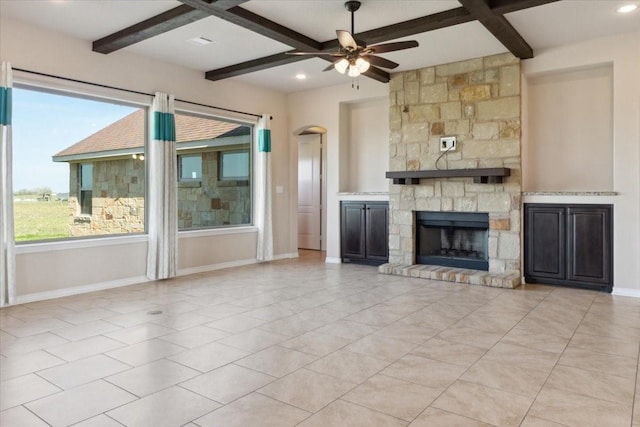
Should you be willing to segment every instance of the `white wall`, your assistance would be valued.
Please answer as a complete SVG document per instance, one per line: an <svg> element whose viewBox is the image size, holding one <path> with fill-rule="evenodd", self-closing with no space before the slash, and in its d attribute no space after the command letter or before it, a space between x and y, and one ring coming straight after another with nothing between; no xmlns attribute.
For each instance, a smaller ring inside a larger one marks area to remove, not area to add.
<svg viewBox="0 0 640 427"><path fill-rule="evenodd" d="M2 16L0 20L0 59L11 62L13 67L148 93L160 91L174 94L179 99L259 114L268 113L272 115L272 147L273 184L286 186L283 194L273 194L274 255L284 257L297 251L291 244L291 195L297 193L289 188L289 128L287 118L287 100L284 94L230 81L212 82L204 79L204 73L132 54L124 50L107 55L91 52L91 42L77 39L34 27ZM133 238L129 237L108 239L120 239L120 244L113 246L94 245L90 242L72 244L75 249L68 249L69 242L48 246L40 244L19 245L17 259L17 296L22 300L33 299L35 294L46 297L79 291L102 286L132 283L143 280L146 260L146 236ZM242 232L238 230L236 237L223 233L186 234L180 238L179 271L190 272L256 260L255 236L258 231L254 229Z"/></svg>
<svg viewBox="0 0 640 427"><path fill-rule="evenodd" d="M614 294L640 296L640 205L640 31L615 36L596 39L562 47L535 52L536 56L532 59L523 61L522 66L525 86L528 79L548 73L609 63L613 63L613 190L618 194L614 196L603 197L557 196L528 196L523 200L533 202L612 203L614 207ZM526 148L530 143L528 123L523 122L523 172L525 176L528 163ZM527 104L526 98L528 91L524 91L523 104Z"/></svg>
<svg viewBox="0 0 640 427"><path fill-rule="evenodd" d="M387 118L389 111L388 97L380 99L350 104L350 127L349 154L349 166L348 181L346 191L351 192L375 192L388 191L389 183L382 171L387 171L389 163L389 122Z"/></svg>
<svg viewBox="0 0 640 427"><path fill-rule="evenodd" d="M523 191L613 191L613 68L611 63L583 69L548 73L527 78L528 90L528 132L529 144L522 149L527 161L523 182Z"/></svg>
<svg viewBox="0 0 640 427"><path fill-rule="evenodd" d="M360 82L360 90L352 89L350 79L346 77L344 84L326 88L289 94L288 100L290 133L290 167L292 172L289 186L297 192L297 142L295 131L306 126L320 126L326 129L327 171L326 175L327 191L327 231L327 262L339 262L340 257L339 208L339 199L338 192L349 190L349 142L352 126L352 106L357 103L378 100L388 97L388 85L364 78ZM388 125L388 112L378 108L373 108L379 112L368 116L367 121L374 126L376 122L384 121ZM385 163L378 171L376 166L366 169L365 174L379 174L383 177L389 163ZM388 148L386 144L375 153L388 158ZM295 218L295 204L292 203L290 217ZM297 224L293 224L293 230L297 229ZM388 132L384 140L388 142ZM388 191L388 186L382 190Z"/></svg>

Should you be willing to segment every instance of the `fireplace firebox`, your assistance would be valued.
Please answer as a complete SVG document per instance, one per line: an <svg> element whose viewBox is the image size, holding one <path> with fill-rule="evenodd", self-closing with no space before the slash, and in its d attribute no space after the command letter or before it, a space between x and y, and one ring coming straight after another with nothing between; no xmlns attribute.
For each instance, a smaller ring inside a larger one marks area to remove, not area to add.
<svg viewBox="0 0 640 427"><path fill-rule="evenodd" d="M489 219L486 213L444 212L416 211L416 234L415 239L417 264L428 264L488 271L489 267L488 256L488 239Z"/></svg>

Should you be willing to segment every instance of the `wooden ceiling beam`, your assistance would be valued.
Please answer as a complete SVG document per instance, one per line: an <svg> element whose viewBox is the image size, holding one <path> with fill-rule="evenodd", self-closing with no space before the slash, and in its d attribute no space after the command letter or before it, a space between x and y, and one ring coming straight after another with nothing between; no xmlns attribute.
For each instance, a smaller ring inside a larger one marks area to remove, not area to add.
<svg viewBox="0 0 640 427"><path fill-rule="evenodd" d="M332 51L340 47L336 38L322 43L240 7L246 0L179 0L182 5L94 42L94 52L109 53L154 36L209 16L214 16L235 24L298 50L313 51ZM478 20L502 43L515 55L523 59L531 57L533 53L530 47L502 15L513 12L555 2L560 0L459 0L463 7L453 9L355 34L358 39L364 40L369 44L376 44L431 31ZM310 57L292 56L283 52L206 72L206 78L210 80L219 80L295 62ZM370 71L364 74L379 81L388 82L390 78L388 72L372 66Z"/></svg>
<svg viewBox="0 0 640 427"><path fill-rule="evenodd" d="M524 39L507 20L503 15L497 13L492 9L488 0L458 0L466 10L468 10L487 30L491 32L497 40L501 43L515 56L521 59L533 58L533 50Z"/></svg>
<svg viewBox="0 0 640 427"><path fill-rule="evenodd" d="M431 31L472 21L476 19L464 8L461 7L394 24L355 34L355 38L363 40L369 45L376 44ZM323 43L323 50L333 50L339 47L338 39L334 39Z"/></svg>
<svg viewBox="0 0 640 427"><path fill-rule="evenodd" d="M147 39L185 25L207 17L207 13L197 10L185 5L181 5L177 7L104 37L92 42L92 50L99 53L108 54Z"/></svg>
<svg viewBox="0 0 640 427"><path fill-rule="evenodd" d="M205 78L212 81L217 81L253 72L259 71L299 61L309 59L309 56L301 56L289 55L285 52L256 59L209 71L205 73ZM363 74L380 82L387 83L390 79L390 74L376 67L371 66L369 70ZM329 62L333 62L331 59L323 58Z"/></svg>
<svg viewBox="0 0 640 427"><path fill-rule="evenodd" d="M139 42L210 16L210 13L183 4L176 7L97 40L92 43L92 50L99 53L108 54ZM248 0L219 0L211 5L213 7L222 10L238 6Z"/></svg>
<svg viewBox="0 0 640 427"><path fill-rule="evenodd" d="M205 72L205 78L212 81L222 80L228 78L275 67L292 63L302 60L309 59L308 57L289 55L285 53L280 53L256 59Z"/></svg>
<svg viewBox="0 0 640 427"><path fill-rule="evenodd" d="M212 15L279 42L297 49L306 50L319 50L321 47L321 43L268 19L242 8L237 6L224 10L215 7L215 3L210 3L206 0L178 0L183 3L194 8Z"/></svg>
<svg viewBox="0 0 640 427"><path fill-rule="evenodd" d="M548 4L553 3L560 1L561 0L516 0L518 1L510 0L490 0L490 7L494 14L504 15L505 14Z"/></svg>
<svg viewBox="0 0 640 427"><path fill-rule="evenodd" d="M371 44L408 36L470 21L474 19L466 9L462 8L455 9L368 31L355 35ZM302 59L308 59L308 57L289 55L283 53L269 56L206 72L206 78L214 81L270 68L269 63L273 67L295 62ZM390 79L389 73L377 67L372 67L364 75L386 84ZM338 48L339 42L335 39L320 44L313 50L324 51L332 51ZM301 49L311 49L306 46Z"/></svg>
<svg viewBox="0 0 640 427"><path fill-rule="evenodd" d="M533 58L533 51L531 47L526 41L508 21L505 17L501 15L491 16L478 19L479 21L486 29L515 56L521 59L526 59Z"/></svg>
<svg viewBox="0 0 640 427"><path fill-rule="evenodd" d="M378 81L382 83L388 83L390 80L390 74L383 70L379 68L374 66L370 66L369 68L363 75Z"/></svg>
<svg viewBox="0 0 640 427"><path fill-rule="evenodd" d="M461 7L453 9L356 34L356 38L364 40L369 44L375 44L473 21L479 19L465 7ZM475 10L478 14L492 16L497 15L505 21L496 23L487 21L487 25L492 25L501 38L509 43L506 47L511 51L516 51L518 57L525 57L532 53L528 45L501 15L507 13L555 2L560 0L493 0L487 8L479 11ZM296 61L292 59L286 60L294 56L282 53L207 72L207 79L216 80L240 75L258 70L255 65L259 64L259 70L268 69L269 60L273 60L273 66L278 66ZM371 70L370 77L382 82L388 82L390 78L388 73L380 69ZM337 38L322 43L318 51L332 51L338 48L339 44ZM307 50L308 46L296 49ZM516 40L521 39L519 43L511 41ZM232 74L228 74L231 70Z"/></svg>

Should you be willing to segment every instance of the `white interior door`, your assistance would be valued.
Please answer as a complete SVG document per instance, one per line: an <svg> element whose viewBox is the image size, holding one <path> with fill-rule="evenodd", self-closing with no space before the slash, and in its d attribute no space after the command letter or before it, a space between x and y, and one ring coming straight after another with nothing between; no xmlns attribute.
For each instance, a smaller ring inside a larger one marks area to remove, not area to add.
<svg viewBox="0 0 640 427"><path fill-rule="evenodd" d="M322 178L321 168L322 164L321 141L321 134L298 135L298 247L304 249L321 250L321 222L322 202L321 198Z"/></svg>

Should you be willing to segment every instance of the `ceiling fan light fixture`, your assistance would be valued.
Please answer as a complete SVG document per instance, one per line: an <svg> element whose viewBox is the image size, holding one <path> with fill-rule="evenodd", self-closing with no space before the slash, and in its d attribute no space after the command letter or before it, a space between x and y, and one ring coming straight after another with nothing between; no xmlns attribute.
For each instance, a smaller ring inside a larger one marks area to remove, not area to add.
<svg viewBox="0 0 640 427"><path fill-rule="evenodd" d="M369 69L370 65L370 63L366 60L362 58L358 58L355 62L355 65L357 69L360 73L364 73Z"/></svg>
<svg viewBox="0 0 640 427"><path fill-rule="evenodd" d="M342 59L335 63L334 67L339 73L344 74L349 66L349 62L346 58L342 58Z"/></svg>
<svg viewBox="0 0 640 427"><path fill-rule="evenodd" d="M354 64L349 65L348 76L351 77L357 77L361 74L354 62Z"/></svg>

